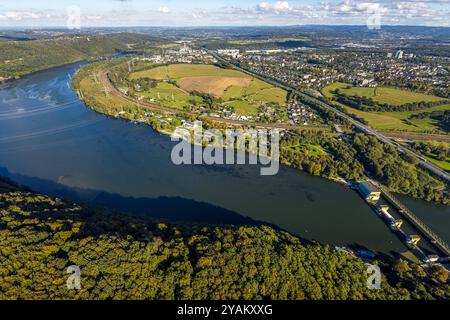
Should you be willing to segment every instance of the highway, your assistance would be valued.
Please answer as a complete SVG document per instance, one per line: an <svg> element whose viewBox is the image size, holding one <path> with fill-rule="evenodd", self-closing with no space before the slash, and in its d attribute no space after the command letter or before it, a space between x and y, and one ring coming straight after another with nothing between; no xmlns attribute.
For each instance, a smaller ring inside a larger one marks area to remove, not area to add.
<svg viewBox="0 0 450 320"><path fill-rule="evenodd" d="M232 64L227 60L220 56L215 52L209 51L216 59L223 62L231 65L236 69L273 85L295 93L305 100L318 104L324 108L333 112L352 123L354 127L366 133L374 136L383 142L396 148L399 152L410 155L418 160L420 166L434 175L449 183L450 181L450 176L446 171L431 163L421 156L406 148L375 130L354 119L348 115L320 100L294 88L283 84L277 81L270 79L251 71Z"/></svg>
<svg viewBox="0 0 450 320"><path fill-rule="evenodd" d="M234 126L247 126L254 127L258 129L268 129L295 130L302 129L300 130L319 131L326 132L327 134L334 135L328 127L324 126L303 126L280 123L262 123L239 120L228 119L217 117L204 115L199 118L219 123ZM189 116L198 116L199 114L195 112L186 111L174 108L161 106L156 104L138 100L128 96L120 91L109 81L108 71L103 69L97 72L97 78L104 87L107 94L111 94L131 102L170 114L183 114Z"/></svg>

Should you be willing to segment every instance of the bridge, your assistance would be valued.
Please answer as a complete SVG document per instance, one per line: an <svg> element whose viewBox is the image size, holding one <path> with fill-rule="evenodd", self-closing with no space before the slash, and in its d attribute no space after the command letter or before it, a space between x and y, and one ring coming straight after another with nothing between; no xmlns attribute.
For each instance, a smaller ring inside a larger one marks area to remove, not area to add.
<svg viewBox="0 0 450 320"><path fill-rule="evenodd" d="M406 148L377 131L364 124L347 114L316 98L297 89L273 79L268 78L265 76L250 70L241 67L231 63L226 59L211 50L206 50L218 60L231 66L236 69L273 85L295 93L307 101L317 104L326 109L333 112L343 118L349 121L354 127L367 134L371 134L381 141L396 148L400 153L408 154L418 160L419 166L448 183L450 183L450 174L444 170L428 161L421 156ZM372 181L383 193L387 201L391 203L400 213L407 220L421 233L430 241L433 246L445 255L445 260L450 260L450 247L424 223L408 209L397 199L389 192L377 183Z"/></svg>
<svg viewBox="0 0 450 320"><path fill-rule="evenodd" d="M382 186L376 182L371 180L371 182L375 185L382 191L383 195L389 203L395 207L403 217L409 221L414 227L428 239L431 243L434 246L447 257L450 257L450 248L444 240L442 239L435 233L423 222L407 208L391 193Z"/></svg>

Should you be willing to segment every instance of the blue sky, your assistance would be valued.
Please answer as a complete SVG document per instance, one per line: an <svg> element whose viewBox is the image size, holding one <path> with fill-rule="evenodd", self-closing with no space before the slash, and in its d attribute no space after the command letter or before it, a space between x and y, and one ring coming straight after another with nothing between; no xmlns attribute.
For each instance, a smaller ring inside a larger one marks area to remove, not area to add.
<svg viewBox="0 0 450 320"><path fill-rule="evenodd" d="M56 26L67 26L68 12L79 12L81 27L104 26L229 26L262 25L336 24L340 25L365 24L372 17L377 17L382 25L417 25L450 26L450 0L294 0L280 1L262 0L258 1L250 0L197 0L193 1L183 0L70 0L0 0L0 27L29 26L37 27Z"/></svg>

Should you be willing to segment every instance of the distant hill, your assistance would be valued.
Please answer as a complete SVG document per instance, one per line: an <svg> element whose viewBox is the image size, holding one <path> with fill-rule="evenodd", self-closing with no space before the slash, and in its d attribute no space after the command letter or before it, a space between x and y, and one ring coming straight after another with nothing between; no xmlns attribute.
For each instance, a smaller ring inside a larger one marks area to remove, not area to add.
<svg viewBox="0 0 450 320"><path fill-rule="evenodd" d="M93 60L135 50L140 47L145 43L145 37L126 33L119 33L106 36L92 35L73 35L51 39L24 41L0 41L0 79L16 78L34 72L65 64L73 63L83 60Z"/></svg>

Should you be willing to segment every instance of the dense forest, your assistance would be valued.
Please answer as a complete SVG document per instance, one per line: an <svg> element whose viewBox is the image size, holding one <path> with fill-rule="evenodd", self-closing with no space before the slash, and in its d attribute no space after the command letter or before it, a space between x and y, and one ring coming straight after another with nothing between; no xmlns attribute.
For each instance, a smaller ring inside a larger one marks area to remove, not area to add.
<svg viewBox="0 0 450 320"><path fill-rule="evenodd" d="M424 141L416 141L409 143L409 146L415 151L423 155L428 156L435 156L436 160L444 161L448 158L450 158L450 144L444 142Z"/></svg>
<svg viewBox="0 0 450 320"><path fill-rule="evenodd" d="M105 36L69 36L52 39L25 41L8 41L0 42L0 79L16 78L34 72L57 66L76 62L84 60L93 60L135 50L141 50L147 42L146 38L139 35L122 33Z"/></svg>
<svg viewBox="0 0 450 320"><path fill-rule="evenodd" d="M356 151L350 146L343 141L320 132L300 131L290 135L281 141L280 150L280 161L283 163L307 172L311 174L328 178L335 178L342 177L348 180L360 180L364 178L364 167L360 162L355 161Z"/></svg>
<svg viewBox="0 0 450 320"><path fill-rule="evenodd" d="M144 217L114 213L82 206L28 191L0 178L0 299L446 299L450 298L450 289L447 271L438 265L425 268L403 260L398 260L382 268L381 289L367 289L367 267L363 261L347 253L337 251L329 246L310 243L287 233L264 226L222 226L166 223L162 221L154 221ZM81 289L67 289L66 282L69 276L66 271L70 265L79 265L81 272Z"/></svg>
<svg viewBox="0 0 450 320"><path fill-rule="evenodd" d="M352 145L357 151L357 158L371 175L388 187L392 191L423 199L429 201L433 201L448 205L450 202L450 197L446 189L446 185L442 182L434 178L424 171L418 168L418 160L407 155L401 154L394 147L381 143L376 137L362 134L352 135Z"/></svg>
<svg viewBox="0 0 450 320"><path fill-rule="evenodd" d="M319 132L300 131L291 133L288 137L281 140L280 149L280 161L285 164L305 171L311 174L328 178L337 178L341 177L347 180L362 180L369 174L388 187L391 191L430 201L441 203L446 205L450 204L450 197L444 184L417 166L417 160L404 154L400 154L396 148L382 143L375 137L358 133L350 134L341 139Z"/></svg>

